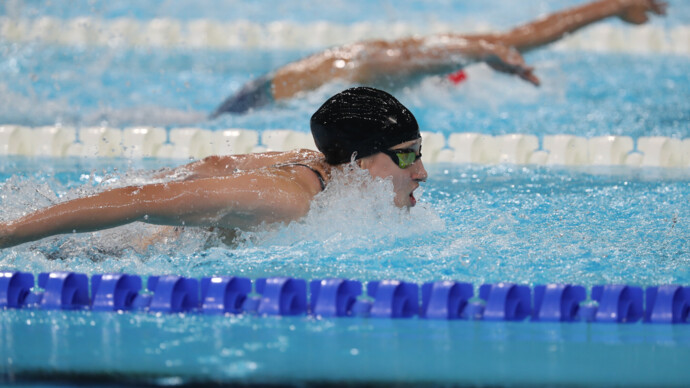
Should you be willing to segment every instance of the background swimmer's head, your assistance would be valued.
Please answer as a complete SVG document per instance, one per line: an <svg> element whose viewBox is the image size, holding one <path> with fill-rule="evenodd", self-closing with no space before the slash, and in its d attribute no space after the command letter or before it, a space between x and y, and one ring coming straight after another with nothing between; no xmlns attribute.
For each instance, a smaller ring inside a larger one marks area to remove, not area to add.
<svg viewBox="0 0 690 388"><path fill-rule="evenodd" d="M327 163L334 165L350 162L353 155L356 151L356 159L369 156L402 143L421 138L418 124L413 114L393 96L383 91L368 87L355 87L343 91L328 99L314 114L311 119L311 130L317 148L325 155Z"/></svg>

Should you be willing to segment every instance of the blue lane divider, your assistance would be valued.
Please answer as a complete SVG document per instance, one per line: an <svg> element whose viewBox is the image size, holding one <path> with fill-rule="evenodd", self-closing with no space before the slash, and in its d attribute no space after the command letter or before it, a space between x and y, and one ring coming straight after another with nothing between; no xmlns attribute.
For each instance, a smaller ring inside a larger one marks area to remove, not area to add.
<svg viewBox="0 0 690 388"><path fill-rule="evenodd" d="M202 278L201 283L201 295L202 304L201 309L206 314L243 313L242 306L247 297L251 292L251 280L247 278L222 276L215 276Z"/></svg>
<svg viewBox="0 0 690 388"><path fill-rule="evenodd" d="M159 312L172 313L192 311L198 308L199 291L198 280L172 275L165 276L149 276L147 283L147 287L153 294L148 310L152 312Z"/></svg>
<svg viewBox="0 0 690 388"><path fill-rule="evenodd" d="M133 307L133 302L140 291L142 286L142 282L140 277L135 275L119 274L104 274L102 275L93 275L91 279L92 310L101 311L108 311L131 310Z"/></svg>
<svg viewBox="0 0 690 388"><path fill-rule="evenodd" d="M468 283L462 283L450 281L426 282L422 287L422 300L421 317L431 319L460 319L463 312L474 293L472 285Z"/></svg>
<svg viewBox="0 0 690 388"><path fill-rule="evenodd" d="M272 315L299 315L307 312L307 306L306 283L304 279L295 279L287 277L275 277L271 278L261 278L257 279L255 285L257 294L262 294L255 311L259 314Z"/></svg>
<svg viewBox="0 0 690 388"><path fill-rule="evenodd" d="M498 283L493 285L489 284L482 285L479 292L480 298L486 301L483 317L484 320L496 320L519 321L524 319L531 314L531 292L528 286L517 285L510 283Z"/></svg>
<svg viewBox="0 0 690 388"><path fill-rule="evenodd" d="M0 275L0 307L20 308L24 306L26 299L34 285L34 278L33 274L17 272L2 272Z"/></svg>
<svg viewBox="0 0 690 388"><path fill-rule="evenodd" d="M310 307L313 315L325 317L340 317L353 315L353 308L358 296L362 293L362 287L361 282L343 279L326 279L324 280L311 280L310 285L311 300Z"/></svg>
<svg viewBox="0 0 690 388"><path fill-rule="evenodd" d="M38 285L45 290L39 303L43 309L50 309L73 310L87 307L90 303L88 295L88 278L85 274L81 274L68 272L55 272L51 273L40 273L38 279Z"/></svg>
<svg viewBox="0 0 690 388"><path fill-rule="evenodd" d="M418 293L418 284L410 283L394 280L385 280L383 281L372 281L367 284L367 293L374 301L369 312L369 316L380 318L409 318L417 314L419 310Z"/></svg>
<svg viewBox="0 0 690 388"><path fill-rule="evenodd" d="M676 285L668 285L657 287L649 287L646 291L646 299L645 322L656 323L683 323L688 321L690 310L690 287L683 287Z"/></svg>
<svg viewBox="0 0 690 388"><path fill-rule="evenodd" d="M608 285L604 286L593 286L591 292L591 298L599 303L594 319L598 322L621 323L632 323L638 321L643 315L643 293L641 288L623 285Z"/></svg>
<svg viewBox="0 0 690 388"><path fill-rule="evenodd" d="M171 275L148 277L146 289L142 289L142 277L126 274L97 274L90 278L91 286L89 295L89 278L84 274L69 272L40 273L36 281L32 273L0 271L0 309L32 308L53 310L136 311L167 313L290 315L310 314L319 317L335 317L410 318L417 315L423 319L470 319L494 321L522 321L583 322L687 324L690 320L690 287L667 285L643 288L627 285L604 285L591 287L589 299L583 286L564 284L537 285L533 287L508 283L485 284L480 286L476 297L473 284L450 281L429 282L422 285L396 280L369 281L364 296L362 282L345 279L319 279L310 281L308 293L306 280L287 277L260 278L253 281L247 278L224 276L205 277L200 280Z"/></svg>
<svg viewBox="0 0 690 388"><path fill-rule="evenodd" d="M586 290L581 286L576 286L565 284L552 284L548 285L538 285L534 287L534 308L532 320L539 321L555 321L570 322L576 320L579 309L580 303L586 299Z"/></svg>

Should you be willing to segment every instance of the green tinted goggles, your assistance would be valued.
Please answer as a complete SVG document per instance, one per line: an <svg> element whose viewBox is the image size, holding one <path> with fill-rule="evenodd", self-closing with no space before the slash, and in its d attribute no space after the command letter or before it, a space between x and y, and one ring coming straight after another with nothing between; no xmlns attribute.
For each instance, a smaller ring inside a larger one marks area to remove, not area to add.
<svg viewBox="0 0 690 388"><path fill-rule="evenodd" d="M397 164L399 168L404 169L410 166L422 157L421 150L421 145L418 151L410 148L405 149L385 150L380 151L387 155Z"/></svg>

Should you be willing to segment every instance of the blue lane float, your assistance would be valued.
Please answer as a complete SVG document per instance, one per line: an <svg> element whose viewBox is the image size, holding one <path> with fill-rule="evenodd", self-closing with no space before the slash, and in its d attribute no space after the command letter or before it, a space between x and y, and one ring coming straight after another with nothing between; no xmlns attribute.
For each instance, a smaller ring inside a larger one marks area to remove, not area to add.
<svg viewBox="0 0 690 388"><path fill-rule="evenodd" d="M385 280L383 281L372 281L367 283L367 295L374 299L369 312L369 316L377 318L409 318L418 314L419 310L418 293L418 284L394 280Z"/></svg>
<svg viewBox="0 0 690 388"><path fill-rule="evenodd" d="M140 291L142 286L142 282L140 277L135 275L119 274L106 274L102 275L93 275L91 278L91 294L93 299L91 309L97 311L127 311L133 308L134 301Z"/></svg>
<svg viewBox="0 0 690 388"><path fill-rule="evenodd" d="M255 301L249 304L245 303L244 307L246 312L255 312L262 315L299 315L307 312L307 305L306 284L305 280L286 277L276 277L272 278L260 278L255 281L255 289L256 293L262 296L258 298L249 298L249 301Z"/></svg>
<svg viewBox="0 0 690 388"><path fill-rule="evenodd" d="M451 320L456 319L460 319L470 300L473 296L473 286L468 283L462 283L450 281L426 282L422 287L422 296L421 317L429 319L446 319Z"/></svg>
<svg viewBox="0 0 690 388"><path fill-rule="evenodd" d="M311 298L310 309L313 315L324 317L341 317L353 315L353 309L358 297L362 292L362 287L361 282L344 279L327 279L323 280L311 280L310 287Z"/></svg>
<svg viewBox="0 0 690 388"><path fill-rule="evenodd" d="M38 279L38 286L45 291L41 294L36 293L36 301L40 304L41 308L51 310L75 310L89 307L91 305L88 293L88 278L85 274L81 274L69 272L54 272L52 273L40 273Z"/></svg>
<svg viewBox="0 0 690 388"><path fill-rule="evenodd" d="M204 277L200 280L173 275L149 276L144 290L141 276L125 274L99 274L91 276L70 272L40 273L36 282L33 274L13 271L0 272L0 309L82 310L105 311L137 311L157 313L246 314L286 316L309 314L318 317L361 317L403 319L418 316L423 319L469 319L495 321L625 323L686 324L690 321L690 287L667 285L643 288L627 285L608 285L594 286L588 291L582 286L566 284L537 285L533 287L509 283L482 284L476 296L472 284L450 281L429 282L422 285L396 280L369 281L366 285L366 296L362 282L345 279L317 279L309 282L309 291L305 280L287 277L260 278L253 281L249 278L225 276Z"/></svg>
<svg viewBox="0 0 690 388"><path fill-rule="evenodd" d="M667 285L658 287L649 287L646 291L646 299L645 322L654 323L687 323L690 313L690 287L683 287L676 285Z"/></svg>
<svg viewBox="0 0 690 388"><path fill-rule="evenodd" d="M4 272L0 274L0 307L20 308L24 307L26 298L30 295L31 290L34 286L34 278L33 274L16 272Z"/></svg>
<svg viewBox="0 0 690 388"><path fill-rule="evenodd" d="M534 308L532 320L538 321L565 322L577 321L580 304L586 299L586 291L584 287L565 284L551 284L549 285L538 285L534 287Z"/></svg>
<svg viewBox="0 0 690 388"><path fill-rule="evenodd" d="M247 297L251 292L251 280L247 278L225 276L203 277L201 283L201 294L202 304L201 309L204 314L220 314L229 313L238 314L243 312L242 307Z"/></svg>
<svg viewBox="0 0 690 388"><path fill-rule="evenodd" d="M480 287L479 293L479 297L486 301L483 317L484 320L503 321L521 321L531 314L531 291L528 286L517 285L510 283L498 283L496 284L485 284Z"/></svg>
<svg viewBox="0 0 690 388"><path fill-rule="evenodd" d="M620 323L633 323L639 320L643 315L643 292L640 287L636 287L624 285L608 285L604 286L594 286L591 290L591 298L599 303L594 318L597 322Z"/></svg>

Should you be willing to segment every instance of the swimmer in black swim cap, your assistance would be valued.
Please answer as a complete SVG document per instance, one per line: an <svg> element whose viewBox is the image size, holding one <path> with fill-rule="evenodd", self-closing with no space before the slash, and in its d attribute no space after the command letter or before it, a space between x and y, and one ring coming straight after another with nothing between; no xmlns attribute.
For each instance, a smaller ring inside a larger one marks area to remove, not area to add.
<svg viewBox="0 0 690 388"><path fill-rule="evenodd" d="M420 159L422 141L417 123L410 111L388 93L376 89L360 87L346 90L330 98L312 117L311 124L316 144L323 153L311 150L299 150L240 155L214 156L180 167L156 178L156 183L111 189L37 210L21 218L8 222L0 222L0 249L58 234L94 231L138 221L161 225L210 228L222 233L254 227L262 223L289 222L307 215L313 198L328 185L331 171L354 159L359 166L375 178L389 179L393 185L395 204L400 207L412 207L417 203L413 193L428 176ZM159 235L174 238L177 227ZM155 243L153 238L146 243Z"/></svg>
<svg viewBox="0 0 690 388"><path fill-rule="evenodd" d="M395 204L400 207L416 205L416 200L413 194L421 182L426 180L427 174L421 161L421 136L418 124L412 113L395 98L387 92L369 87L355 87L334 95L320 107L311 118L311 130L317 148L323 153L328 164L334 166L356 160L360 167L369 171L372 176L392 180L395 193Z"/></svg>
<svg viewBox="0 0 690 388"><path fill-rule="evenodd" d="M316 146L325 156L328 163L332 165L337 165L351 161L354 154L356 160L369 156L401 143L421 139L418 123L410 111L391 95L383 91L368 87L356 87L344 91L335 95L325 102L314 114L311 118L311 130Z"/></svg>

